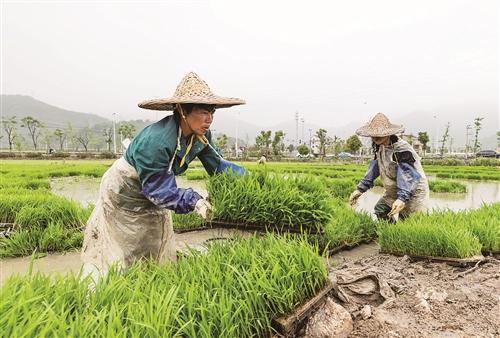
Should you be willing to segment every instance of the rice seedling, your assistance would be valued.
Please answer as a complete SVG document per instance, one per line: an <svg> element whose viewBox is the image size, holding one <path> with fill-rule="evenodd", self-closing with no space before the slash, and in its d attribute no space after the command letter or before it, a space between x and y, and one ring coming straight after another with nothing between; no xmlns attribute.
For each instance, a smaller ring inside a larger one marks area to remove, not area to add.
<svg viewBox="0 0 500 338"><path fill-rule="evenodd" d="M218 220L240 223L245 223L276 226L281 227L290 227L299 225L307 229L316 229L329 221L331 210L330 198L320 181L311 176L297 176L285 177L264 172L257 172L250 175L239 176L229 173L214 176L209 179L207 186L211 202L215 209L214 217Z"/></svg>
<svg viewBox="0 0 500 338"><path fill-rule="evenodd" d="M441 181L443 180L436 181L433 180L429 181L429 187L430 191L434 192L438 192L442 193L446 192L451 193L466 193L467 189L466 190L466 185L462 183L454 181Z"/></svg>
<svg viewBox="0 0 500 338"><path fill-rule="evenodd" d="M53 278L40 274L9 278L0 290L0 326L5 336L35 336L39 337L70 336L190 337L246 337L267 336L271 331L271 318L287 313L297 305L315 294L326 282L326 269L322 259L305 240L267 235L263 238L238 239L231 243L213 243L206 254L194 252L173 264L160 265L149 261L140 261L123 273L114 270L91 291L78 275L70 274L66 276Z"/></svg>
<svg viewBox="0 0 500 338"><path fill-rule="evenodd" d="M28 229L21 229L13 233L7 238L0 237L0 258L31 255L35 252L51 252L66 251L72 249L76 249L80 248L83 242L83 232L78 230L65 228L62 224L51 222L44 228L36 226Z"/></svg>
<svg viewBox="0 0 500 338"><path fill-rule="evenodd" d="M208 178L208 175L205 170L189 170L185 172L185 176L187 180L203 180Z"/></svg>
<svg viewBox="0 0 500 338"><path fill-rule="evenodd" d="M172 213L173 225L174 230L181 230L192 229L206 226L207 225L201 216L194 212L184 214L180 214Z"/></svg>
<svg viewBox="0 0 500 338"><path fill-rule="evenodd" d="M465 225L479 240L482 246L482 252L500 252L500 203L495 203L490 205L484 205L480 208L475 210L465 211L465 215L464 218L466 218Z"/></svg>
<svg viewBox="0 0 500 338"><path fill-rule="evenodd" d="M464 224L468 221L464 217L465 213L455 213L451 211L436 211L431 214L419 213L413 214L403 221L395 223L390 223L380 222L377 231L379 238L379 243L383 251L402 254L441 257L466 258L481 254L481 244L477 237Z"/></svg>
<svg viewBox="0 0 500 338"><path fill-rule="evenodd" d="M357 212L346 205L344 201L338 200L332 201L333 210L331 219L324 227L324 233L320 235L311 237L313 243L318 243L321 250L329 250L344 245L353 245L361 242L365 240L370 240L376 237L376 231L375 222L367 212Z"/></svg>

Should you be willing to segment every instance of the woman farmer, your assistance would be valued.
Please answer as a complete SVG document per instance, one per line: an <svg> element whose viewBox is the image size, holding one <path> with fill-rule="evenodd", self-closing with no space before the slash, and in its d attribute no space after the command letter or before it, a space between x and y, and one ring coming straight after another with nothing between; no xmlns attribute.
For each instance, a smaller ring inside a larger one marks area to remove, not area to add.
<svg viewBox="0 0 500 338"><path fill-rule="evenodd" d="M384 114L378 113L370 122L356 131L358 135L372 138L372 145L375 156L368 166L368 170L363 179L359 181L357 188L350 196L349 201L351 205L355 205L359 197L369 189L373 187L374 180L380 175L385 192L375 206L375 214L380 219L389 219L397 214L403 218L416 211L422 211L426 209L429 196L428 182L420 162L420 158L410 144L396 136L404 131L403 126L391 124Z"/></svg>
<svg viewBox="0 0 500 338"><path fill-rule="evenodd" d="M238 173L244 173L245 169L223 159L212 147L210 127L215 110L245 103L242 99L221 97L214 95L206 83L193 72L184 77L178 86L173 97L146 101L139 104L141 108L157 110L173 110L173 114L143 129L132 141L123 157L117 160L102 177L98 201L87 223L82 251L85 272L92 274L95 280L99 275L106 274L111 264L117 263L122 267L127 267L137 259L143 257L153 257L161 261L168 259L175 260L175 244L172 224L171 211L182 214L194 211L206 220L210 216L212 209L210 203L197 192L190 188L184 189L177 186L175 176L184 173L192 159L199 158L206 171L211 175L230 169Z"/></svg>

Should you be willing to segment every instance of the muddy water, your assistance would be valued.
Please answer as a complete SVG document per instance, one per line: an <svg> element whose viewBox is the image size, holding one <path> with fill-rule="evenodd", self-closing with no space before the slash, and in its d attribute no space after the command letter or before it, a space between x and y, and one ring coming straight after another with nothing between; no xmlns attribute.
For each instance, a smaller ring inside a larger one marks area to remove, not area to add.
<svg viewBox="0 0 500 338"><path fill-rule="evenodd" d="M58 195L75 200L81 203L85 206L92 202L94 205L97 200L101 178L81 177L65 177L63 178L50 179L51 191ZM198 192L203 196L206 197L208 193L207 192L205 182L203 181L188 180L181 176L182 177L176 177L177 185L184 188L192 188Z"/></svg>
<svg viewBox="0 0 500 338"><path fill-rule="evenodd" d="M54 274L58 273L79 272L82 265L80 258L80 252L68 252L61 254L50 254L44 257L33 260L29 257L12 258L0 260L0 286L10 276L16 274L26 274L32 261L33 264L32 268L34 272L41 272ZM175 235L176 247L176 251L185 251L189 248L201 251L206 251L207 245L214 241L237 236L250 236L252 232L243 231L232 229L227 229L215 228L206 230L181 233Z"/></svg>
<svg viewBox="0 0 500 338"><path fill-rule="evenodd" d="M430 209L443 209L460 210L480 207L484 203L488 204L500 201L500 183L494 182L460 181L466 185L467 189L467 193L430 193L430 198L429 205ZM381 187L375 187L368 191L359 198L358 203L357 210L365 210L372 213L375 205L383 193L384 189Z"/></svg>
<svg viewBox="0 0 500 338"><path fill-rule="evenodd" d="M332 265L335 267L342 265L343 263L353 261L361 258L366 257L372 256L378 254L380 248L377 242L373 242L368 244L362 244L351 249L342 251L331 256L328 260L330 265Z"/></svg>

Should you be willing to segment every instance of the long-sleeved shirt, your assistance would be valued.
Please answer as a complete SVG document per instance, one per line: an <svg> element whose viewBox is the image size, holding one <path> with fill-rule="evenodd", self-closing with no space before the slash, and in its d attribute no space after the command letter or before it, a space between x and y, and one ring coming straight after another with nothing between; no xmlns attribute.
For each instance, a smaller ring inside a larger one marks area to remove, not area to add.
<svg viewBox="0 0 500 338"><path fill-rule="evenodd" d="M421 176L412 164L415 162L411 153L404 151L406 152L395 153L397 165L396 174L397 194L397 198L404 202L408 202L421 177ZM361 192L365 192L373 187L375 179L380 175L378 160L374 159L369 164L368 169L364 177L358 182L357 189Z"/></svg>
<svg viewBox="0 0 500 338"><path fill-rule="evenodd" d="M179 188L176 183L175 176L184 172L191 161L198 157L210 176L230 169L238 173L244 173L246 169L231 162L225 160L216 152L211 144L211 133L209 129L205 135L211 145L203 143L194 136L191 148L187 154L189 138L180 137L178 148L177 144L179 127L179 120L177 115L171 115L145 128L133 139L124 156L125 160L136 169L142 186L142 194L156 205L162 207L173 210L177 213L186 213L192 211L197 201L203 197L191 188ZM185 158L185 161L181 167L181 158ZM173 157L172 167L169 172L169 167Z"/></svg>

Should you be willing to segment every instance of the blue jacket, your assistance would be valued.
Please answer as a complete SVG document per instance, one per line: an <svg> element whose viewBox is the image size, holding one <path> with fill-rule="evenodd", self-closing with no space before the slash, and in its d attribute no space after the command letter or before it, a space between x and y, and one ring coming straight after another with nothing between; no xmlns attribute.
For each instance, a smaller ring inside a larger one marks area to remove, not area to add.
<svg viewBox="0 0 500 338"><path fill-rule="evenodd" d="M142 194L157 206L173 210L177 213L187 213L193 210L196 203L202 197L190 187L186 189L177 187L175 176L185 172L191 161L198 157L207 172L211 175L231 169L239 174L247 171L242 167L223 159L213 148L210 129L204 134L211 145L204 144L195 137L190 151L186 156L188 139L181 137L179 147L176 152L179 127L179 120L177 115L171 115L146 127L133 139L124 156L125 160L136 169L142 186ZM184 165L180 167L180 161L186 154ZM172 167L169 172L169 167L173 157Z"/></svg>

